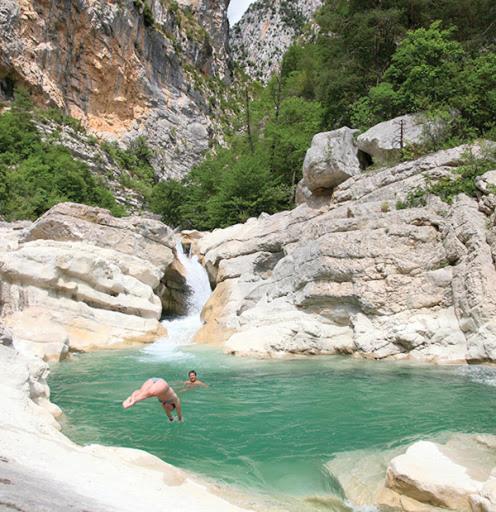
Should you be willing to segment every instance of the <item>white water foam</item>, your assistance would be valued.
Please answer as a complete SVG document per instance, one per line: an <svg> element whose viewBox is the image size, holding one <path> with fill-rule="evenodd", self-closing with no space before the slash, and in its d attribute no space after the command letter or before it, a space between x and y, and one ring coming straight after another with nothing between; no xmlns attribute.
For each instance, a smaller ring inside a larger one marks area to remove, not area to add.
<svg viewBox="0 0 496 512"><path fill-rule="evenodd" d="M211 290L208 276L205 270L199 262L197 255L191 255L187 256L184 252L182 245L179 241L176 245L177 257L184 267L186 271L186 281L192 292L188 300L188 314L184 316L162 321L162 325L167 329L168 335L147 346L142 350L145 354L154 356L154 358L170 360L179 360L193 358L191 354L180 350L181 346L190 345L195 334L202 325L200 317L201 310L211 294Z"/></svg>
<svg viewBox="0 0 496 512"><path fill-rule="evenodd" d="M468 378L474 382L491 386L496 386L496 368L487 366L482 366L478 365L476 366L468 366L460 368L460 373Z"/></svg>

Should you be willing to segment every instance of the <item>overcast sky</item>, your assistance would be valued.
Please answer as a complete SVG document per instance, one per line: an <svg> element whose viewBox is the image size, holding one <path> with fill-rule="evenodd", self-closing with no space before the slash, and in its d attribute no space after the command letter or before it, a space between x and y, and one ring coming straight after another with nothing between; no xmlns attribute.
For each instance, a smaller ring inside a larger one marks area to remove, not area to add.
<svg viewBox="0 0 496 512"><path fill-rule="evenodd" d="M228 15L230 22L231 26L239 20L242 15L248 7L254 0L231 0L231 2L228 11Z"/></svg>

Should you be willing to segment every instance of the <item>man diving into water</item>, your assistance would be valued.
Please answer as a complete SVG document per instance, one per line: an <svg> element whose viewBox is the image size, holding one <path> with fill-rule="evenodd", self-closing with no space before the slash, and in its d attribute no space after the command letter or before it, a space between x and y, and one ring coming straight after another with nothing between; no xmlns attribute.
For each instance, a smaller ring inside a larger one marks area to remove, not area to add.
<svg viewBox="0 0 496 512"><path fill-rule="evenodd" d="M178 420L182 422L183 420L181 406L181 402L178 396L165 380L160 378L151 378L144 382L140 389L133 392L127 399L123 401L122 406L126 409L131 407L138 402L149 398L156 397L161 403L168 417L169 421L173 421L174 419L171 413L175 409L177 414Z"/></svg>

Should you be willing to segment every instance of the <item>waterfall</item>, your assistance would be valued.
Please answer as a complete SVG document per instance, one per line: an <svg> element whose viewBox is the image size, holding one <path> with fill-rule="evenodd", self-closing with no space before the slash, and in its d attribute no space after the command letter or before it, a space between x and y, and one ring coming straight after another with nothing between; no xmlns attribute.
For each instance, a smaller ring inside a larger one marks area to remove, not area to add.
<svg viewBox="0 0 496 512"><path fill-rule="evenodd" d="M189 298L188 316L198 313L200 313L204 305L208 299L211 293L211 288L207 273L200 263L199 263L197 255L192 255L186 256L180 241L176 245L177 258L186 270L186 281L192 292L191 296Z"/></svg>
<svg viewBox="0 0 496 512"><path fill-rule="evenodd" d="M206 271L199 262L196 255L186 255L179 240L176 245L177 258L186 270L186 282L191 291L188 301L188 315L161 321L168 333L165 337L159 339L152 344L145 347L142 352L157 358L170 360L173 359L184 359L192 356L179 350L180 346L191 344L194 336L202 324L200 316L201 310L211 294L211 289L209 279Z"/></svg>

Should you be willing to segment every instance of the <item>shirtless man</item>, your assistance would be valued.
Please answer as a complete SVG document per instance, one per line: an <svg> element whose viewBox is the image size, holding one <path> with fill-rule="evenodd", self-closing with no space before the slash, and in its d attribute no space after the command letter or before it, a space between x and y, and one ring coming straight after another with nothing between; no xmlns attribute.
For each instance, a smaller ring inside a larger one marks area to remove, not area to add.
<svg viewBox="0 0 496 512"><path fill-rule="evenodd" d="M144 382L140 389L133 392L127 399L123 401L122 406L126 409L131 407L138 402L149 398L156 397L162 405L169 420L173 422L172 412L175 408L179 421L183 421L181 406L181 401L174 391L163 378L151 378Z"/></svg>
<svg viewBox="0 0 496 512"><path fill-rule="evenodd" d="M188 389L195 387L208 387L208 385L197 378L197 373L195 370L191 370L190 372L189 370L188 376L189 380L187 380L184 384L185 388Z"/></svg>

